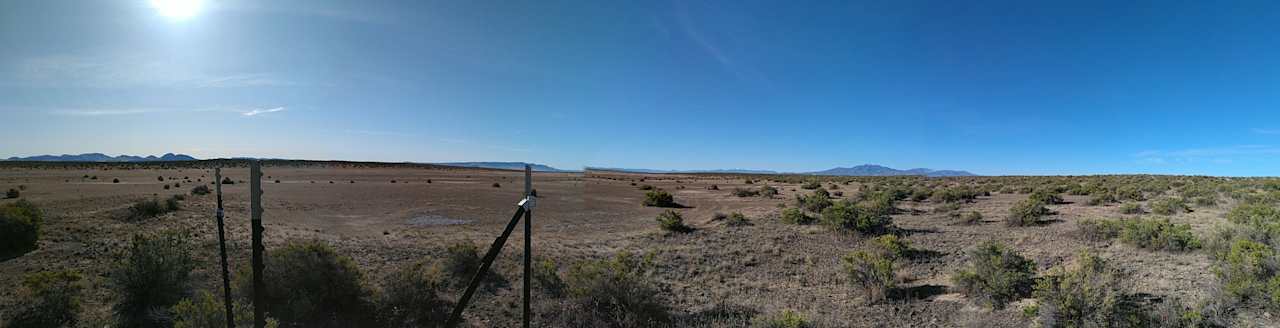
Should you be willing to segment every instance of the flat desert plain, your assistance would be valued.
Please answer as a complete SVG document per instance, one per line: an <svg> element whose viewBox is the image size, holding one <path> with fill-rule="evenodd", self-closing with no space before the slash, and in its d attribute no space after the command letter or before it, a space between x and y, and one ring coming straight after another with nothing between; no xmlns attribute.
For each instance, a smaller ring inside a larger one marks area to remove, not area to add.
<svg viewBox="0 0 1280 328"><path fill-rule="evenodd" d="M894 292L883 301L868 301L850 282L841 258L869 243L871 236L815 224L791 224L779 219L784 208L797 206L797 197L814 192L800 186L807 179L819 179L834 199L852 198L881 179L802 177L791 179L747 175L647 174L589 171L582 173L533 173L533 183L539 199L533 213L533 248L537 260L555 263L562 275L576 262L611 258L620 251L645 255L653 262L647 276L670 311L674 325L737 326L759 322L753 318L791 311L820 326L899 327L1026 327L1036 320L1025 311L1035 300L1028 294L997 310L957 293L950 276L967 263L967 253L982 241L998 241L1035 262L1038 275L1068 265L1085 248L1123 269L1130 293L1153 299L1177 299L1192 305L1206 300L1217 281L1210 257L1201 251L1173 252L1143 249L1114 240L1092 241L1078 235L1081 219L1139 217L1147 214L1121 214L1116 203L1088 206L1089 196L1064 194L1062 203L1046 205L1052 212L1039 224L1012 228L1003 222L1014 204L1029 197L1024 193L995 191L963 202L896 200L891 218L897 235L911 244L912 255L896 262ZM507 223L523 193L523 172L422 166L267 165L263 169L265 243L269 252L293 240L320 240L354 261L372 290L377 290L379 280L400 266L443 259L449 244L471 243L483 254ZM22 186L21 198L39 206L46 214L38 249L0 263L0 318L13 314L23 301L17 294L24 275L45 270L76 270L86 277L81 323L108 322L117 297L106 279L134 234L173 229L190 229L195 239L195 289L221 293L214 195L191 195L192 188L214 181L213 167L93 166L0 168L0 190ZM467 325L479 327L519 326L522 232L517 228L493 267L501 282L480 289L465 314ZM250 266L249 170L242 165L221 170L236 183L223 186L231 272ZM1217 203L1167 217L1175 224L1188 224L1196 235L1208 235L1237 201L1223 196ZM117 215L139 200L185 195L179 210L138 221L120 220ZM547 326L564 301L535 290L535 325ZM644 206L647 185L670 192L680 207L672 209ZM903 178L918 185L980 185L1000 178ZM679 212L691 232L671 232L660 229L655 217L667 210ZM734 188L753 190L767 184L779 192L771 197L733 195ZM715 214L741 213L749 222L745 225L728 225ZM977 211L983 218L975 224L960 224L952 214ZM463 293L459 283L441 290L442 297L451 301ZM1264 326L1267 320L1260 311L1238 315L1256 317Z"/></svg>

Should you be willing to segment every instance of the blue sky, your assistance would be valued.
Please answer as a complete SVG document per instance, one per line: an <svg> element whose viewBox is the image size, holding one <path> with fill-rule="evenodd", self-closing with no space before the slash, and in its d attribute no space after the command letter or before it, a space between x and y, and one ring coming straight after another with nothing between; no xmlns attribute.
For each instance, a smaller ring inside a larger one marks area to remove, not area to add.
<svg viewBox="0 0 1280 328"><path fill-rule="evenodd" d="M689 1L203 1L193 15L183 18L162 15L150 1L52 1L0 1L0 112L5 120L0 156L96 152L140 155L179 152L201 157L245 156L386 161L531 161L564 168L598 166L679 169L744 168L802 172L871 162L899 168L963 169L982 174L1159 173L1225 175L1280 175L1280 33L1280 3L1259 2L1229 7L1206 2L1031 2L879 1L875 2Z"/></svg>

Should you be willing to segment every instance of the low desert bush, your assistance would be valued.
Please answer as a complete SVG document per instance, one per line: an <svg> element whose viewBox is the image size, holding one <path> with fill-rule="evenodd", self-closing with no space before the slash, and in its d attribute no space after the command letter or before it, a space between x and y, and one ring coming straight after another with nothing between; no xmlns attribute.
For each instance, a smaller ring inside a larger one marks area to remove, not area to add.
<svg viewBox="0 0 1280 328"><path fill-rule="evenodd" d="M225 309L222 301L209 292L201 289L194 296L182 300L172 308L174 323L173 328L216 328L227 327ZM252 307L241 301L233 301L233 314L236 326L243 327L253 327L253 314ZM279 327L279 322L273 318L266 317L266 328L275 328Z"/></svg>
<svg viewBox="0 0 1280 328"><path fill-rule="evenodd" d="M181 208L179 201L175 196L164 200L163 202L155 198L140 200L136 202L123 212L120 219L131 222L153 218L169 212L175 211Z"/></svg>
<svg viewBox="0 0 1280 328"><path fill-rule="evenodd" d="M797 195L796 198L797 206L813 213L819 213L821 212L833 204L831 200L830 195L825 189L816 189L813 193L803 196Z"/></svg>
<svg viewBox="0 0 1280 328"><path fill-rule="evenodd" d="M890 291L894 288L896 283L894 258L887 256L881 252L856 251L843 258L843 266L851 285L862 294L865 300L872 303L882 301L886 299Z"/></svg>
<svg viewBox="0 0 1280 328"><path fill-rule="evenodd" d="M1122 204L1119 208L1119 212L1123 214L1140 214L1145 213L1140 204L1131 202Z"/></svg>
<svg viewBox="0 0 1280 328"><path fill-rule="evenodd" d="M1106 261L1087 252L1081 252L1077 257L1073 268L1041 279L1037 284L1034 292L1037 302L1038 321L1042 327L1143 327L1151 325L1145 310L1124 292L1121 271L1107 265Z"/></svg>
<svg viewBox="0 0 1280 328"><path fill-rule="evenodd" d="M759 195L759 191L743 188L733 188L732 194L738 197L751 197Z"/></svg>
<svg viewBox="0 0 1280 328"><path fill-rule="evenodd" d="M961 203L944 203L946 204L938 205L931 210L935 213L948 213L956 211L961 208Z"/></svg>
<svg viewBox="0 0 1280 328"><path fill-rule="evenodd" d="M439 295L448 285L446 274L440 266L423 261L401 267L384 277L381 284L382 290L377 299L377 313L384 326L391 327L439 327L446 321L454 303Z"/></svg>
<svg viewBox="0 0 1280 328"><path fill-rule="evenodd" d="M1031 194L1028 199L1038 202L1045 205L1049 205L1060 204L1064 202L1063 198L1056 193L1051 191L1041 189L1043 190L1038 190Z"/></svg>
<svg viewBox="0 0 1280 328"><path fill-rule="evenodd" d="M1237 238L1229 242L1229 247L1222 254L1215 254L1215 272L1226 296L1247 304L1256 304L1272 308L1280 308L1280 253L1273 246L1245 238Z"/></svg>
<svg viewBox="0 0 1280 328"><path fill-rule="evenodd" d="M956 187L952 187L934 191L931 196L932 201L940 203L947 203L968 202L972 201L981 194L979 192L970 188Z"/></svg>
<svg viewBox="0 0 1280 328"><path fill-rule="evenodd" d="M626 252L620 252L611 259L582 261L570 268L564 278L568 293L567 306L562 307L558 319L549 326L572 327L637 327L660 326L670 321L669 309L661 297L659 290L650 277L653 265L653 256L639 257Z"/></svg>
<svg viewBox="0 0 1280 328"><path fill-rule="evenodd" d="M25 200L21 200L11 203L0 205L0 259L5 259L27 253L36 249L43 224L43 212L35 205Z"/></svg>
<svg viewBox="0 0 1280 328"><path fill-rule="evenodd" d="M665 231L682 233L692 231L692 228L684 224L683 218L680 213L673 210L667 210L655 217L661 229Z"/></svg>
<svg viewBox="0 0 1280 328"><path fill-rule="evenodd" d="M291 326L325 327L366 326L372 321L373 308L368 301L369 294L364 285L364 277L353 260L336 252L331 246L319 241L290 241L282 247L268 252L265 259L268 264L263 270L263 281L267 282L264 290L257 291L253 288L252 275L248 267L243 267L235 277L236 294L247 300L253 299L256 292L262 292L266 311L286 325Z"/></svg>
<svg viewBox="0 0 1280 328"><path fill-rule="evenodd" d="M821 216L823 223L828 226L840 230L851 230L863 233L878 233L882 232L891 225L892 221L891 217L884 213L878 213L863 207L850 201L844 200L824 209Z"/></svg>
<svg viewBox="0 0 1280 328"><path fill-rule="evenodd" d="M781 212L781 218L782 222L792 224L810 224L817 220L816 219L807 215L799 208L790 207L785 209Z"/></svg>
<svg viewBox="0 0 1280 328"><path fill-rule="evenodd" d="M479 249L471 240L462 240L451 244L446 247L444 257L442 261L442 269L454 283L459 286L463 286L469 282L479 270L482 264L482 259L479 253ZM495 274L491 270L490 275Z"/></svg>
<svg viewBox="0 0 1280 328"><path fill-rule="evenodd" d="M1256 227L1263 231L1270 232L1280 232L1280 207L1263 203L1246 202L1237 206L1227 213L1227 220L1233 223L1252 227Z"/></svg>
<svg viewBox="0 0 1280 328"><path fill-rule="evenodd" d="M646 193L643 205L655 207L677 207L672 194L662 190L652 190L647 192Z"/></svg>
<svg viewBox="0 0 1280 328"><path fill-rule="evenodd" d="M235 183L233 180L228 177L224 177L222 181L221 180L221 184L228 185L234 185Z"/></svg>
<svg viewBox="0 0 1280 328"><path fill-rule="evenodd" d="M802 189L811 190L817 189L821 187L821 183L815 180L811 180L802 184L801 187Z"/></svg>
<svg viewBox="0 0 1280 328"><path fill-rule="evenodd" d="M1184 224L1173 224L1167 219L1140 219L1123 221L1123 229L1120 235L1122 242L1144 249L1161 250L1176 252L1193 250L1201 247L1200 241L1192 234L1190 225Z"/></svg>
<svg viewBox="0 0 1280 328"><path fill-rule="evenodd" d="M750 327L755 328L812 328L816 326L799 313L789 309L772 315L756 317L752 322Z"/></svg>
<svg viewBox="0 0 1280 328"><path fill-rule="evenodd" d="M1036 266L1034 262L1023 257L1000 243L992 241L985 241L969 252L968 265L952 274L952 281L957 290L980 303L985 304L997 309L1002 308L1008 303L1017 299L1031 290Z"/></svg>
<svg viewBox="0 0 1280 328"><path fill-rule="evenodd" d="M137 234L133 236L128 247L121 260L116 263L108 279L119 300L112 308L119 325L123 327L152 327L169 325L171 308L191 292L192 281L191 274L198 263L192 254L192 246L190 233L185 231L166 231L153 234Z"/></svg>
<svg viewBox="0 0 1280 328"><path fill-rule="evenodd" d="M112 183L118 183L121 181L117 178L113 178Z"/></svg>
<svg viewBox="0 0 1280 328"><path fill-rule="evenodd" d="M10 199L19 198L20 196L20 191L16 189L10 189L5 193L5 198Z"/></svg>
<svg viewBox="0 0 1280 328"><path fill-rule="evenodd" d="M895 260L905 258L912 251L910 242L895 235L887 234L871 239L870 244L870 249L881 254L885 257Z"/></svg>
<svg viewBox="0 0 1280 328"><path fill-rule="evenodd" d="M1119 237L1124 227L1121 221L1104 219L1083 219L1077 222L1079 236L1086 240L1098 242L1114 239Z"/></svg>
<svg viewBox="0 0 1280 328"><path fill-rule="evenodd" d="M760 196L768 198L772 198L776 196L779 192L776 188L768 185L764 185L760 187Z"/></svg>
<svg viewBox="0 0 1280 328"><path fill-rule="evenodd" d="M1053 213L1046 208L1042 202L1033 199L1029 199L1017 203L1010 208L1010 213L1006 218L1006 224L1011 227L1022 226L1028 226L1038 224L1043 217Z"/></svg>
<svg viewBox="0 0 1280 328"><path fill-rule="evenodd" d="M1155 200L1150 202L1149 205L1153 213L1163 215L1173 215L1181 213L1190 212L1191 210L1182 199L1168 197Z"/></svg>
<svg viewBox="0 0 1280 328"><path fill-rule="evenodd" d="M6 327L76 327L78 316L81 306L81 293L84 288L80 274L69 270L65 271L43 271L28 275L23 279L21 287L18 291L17 299L21 301L10 314L9 322Z"/></svg>
<svg viewBox="0 0 1280 328"><path fill-rule="evenodd" d="M563 297L566 292L567 288L566 284L559 274L560 268L556 263L549 259L543 259L536 262L535 266L531 269L533 276L533 281L538 288L549 296L555 298Z"/></svg>
<svg viewBox="0 0 1280 328"><path fill-rule="evenodd" d="M206 185L201 185L193 188L192 187L191 194L194 195L206 195L211 193L212 192L208 186Z"/></svg>
<svg viewBox="0 0 1280 328"><path fill-rule="evenodd" d="M964 225L974 225L979 223L983 220L983 215L979 212L975 211L971 211L964 214L959 217L959 221L957 223Z"/></svg>
<svg viewBox="0 0 1280 328"><path fill-rule="evenodd" d="M643 190L647 190L645 191L651 190L655 190L656 188L652 185L645 184L638 187L638 189Z"/></svg>
<svg viewBox="0 0 1280 328"><path fill-rule="evenodd" d="M1118 202L1118 199L1115 198L1115 196L1109 193L1098 193L1092 195L1089 199L1086 204L1092 206L1099 206Z"/></svg>
<svg viewBox="0 0 1280 328"><path fill-rule="evenodd" d="M733 227L742 226L746 226L751 224L748 218L743 214L739 212L734 212L729 214L725 220L725 225Z"/></svg>

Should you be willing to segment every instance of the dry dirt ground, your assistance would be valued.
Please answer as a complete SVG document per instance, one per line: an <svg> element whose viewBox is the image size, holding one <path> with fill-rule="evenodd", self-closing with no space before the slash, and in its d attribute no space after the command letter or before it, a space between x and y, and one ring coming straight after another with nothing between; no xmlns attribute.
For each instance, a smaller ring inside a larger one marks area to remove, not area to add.
<svg viewBox="0 0 1280 328"><path fill-rule="evenodd" d="M1135 290L1159 297L1176 296L1195 303L1215 281L1208 258L1201 252L1175 253L1142 250L1118 243L1092 244L1074 236L1078 219L1121 217L1115 206L1085 206L1083 197L1065 196L1069 204L1050 206L1057 212L1046 225L1010 229L1001 222L1011 204L1027 196L998 194L962 205L962 211L981 211L986 221L976 225L955 225L944 214L933 214L934 203L901 201L893 222L907 232L906 238L925 255L910 260L898 272L905 294L883 304L864 304L849 286L839 259L863 242L863 236L838 234L822 227L784 224L778 220L780 204L791 203L802 190L797 185L770 183L782 192L775 198L731 196L733 187L755 187L738 178L682 175L535 173L534 184L540 197L533 216L535 254L565 264L587 258L604 258L620 250L654 254L657 265L655 277L673 311L690 317L726 307L767 314L792 309L810 319L834 326L879 327L1023 327L1029 324L1017 303L997 312L978 306L949 290L951 272L964 265L964 253L982 240L1001 240L1037 263L1041 271L1066 263L1082 248L1091 248L1130 271ZM469 239L484 250L505 225L522 193L522 172L471 169L266 167L263 182L267 248L276 247L291 239L317 239L329 242L341 253L353 257L372 282L396 266L439 256L448 243ZM24 274L45 270L74 268L90 278L85 304L84 322L106 321L114 297L105 284L107 271L132 233L183 227L194 229L199 237L198 289L217 290L218 268L213 195L188 197L181 210L150 220L128 224L111 218L110 213L146 197L188 193L191 187L212 182L212 169L30 169L0 168L0 190L25 185L22 196L47 211L45 231L37 250L0 263L0 319L22 301L14 294ZM495 266L511 284L479 293L467 313L468 324L479 327L519 326L519 228ZM248 171L241 167L222 172L239 183L224 187L233 271L249 264ZM650 184L673 193L683 215L696 230L687 234L662 233L653 219L662 209L641 206L644 193L631 183ZM1174 216L1174 222L1191 224L1198 234L1221 222L1231 203ZM715 212L743 212L753 224L733 228L709 220ZM849 195L858 185L840 185ZM543 303L540 312L555 308Z"/></svg>

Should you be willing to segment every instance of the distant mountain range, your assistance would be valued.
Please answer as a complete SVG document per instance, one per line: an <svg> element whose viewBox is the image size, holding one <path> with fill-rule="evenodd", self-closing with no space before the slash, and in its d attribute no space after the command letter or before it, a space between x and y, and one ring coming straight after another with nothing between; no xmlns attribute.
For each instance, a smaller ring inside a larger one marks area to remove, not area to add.
<svg viewBox="0 0 1280 328"><path fill-rule="evenodd" d="M11 161L32 161L55 162L145 162L168 161L194 161L198 159L187 155L167 153L159 157L153 155L144 157L127 155L122 155L114 157L100 153L85 153L87 154L71 155L67 154L59 155L42 155L27 157L11 157L6 160Z"/></svg>
<svg viewBox="0 0 1280 328"><path fill-rule="evenodd" d="M840 167L814 172L802 172L794 174L828 175L837 176L898 176L913 175L933 177L968 176L977 176L967 171L951 170L935 170L923 168L918 168L906 170L899 170L879 165L867 164L851 167ZM710 170L664 170L642 169L612 168L595 168L589 167L588 170L598 170L637 173L726 173L749 174L780 174L781 172L765 170L728 169Z"/></svg>
<svg viewBox="0 0 1280 328"><path fill-rule="evenodd" d="M811 172L808 174L821 175L846 176L888 176L919 175L933 177L972 176L977 176L974 174L966 171L952 170L935 170L924 168L919 168L904 170L895 169L879 165L866 164L847 168L839 167L817 172Z"/></svg>
<svg viewBox="0 0 1280 328"><path fill-rule="evenodd" d="M494 169L517 170L524 170L524 166L528 163L533 171L544 172L574 172L570 170L563 170L541 164L518 162L450 162L448 163L432 163L430 164L461 167L486 168Z"/></svg>

